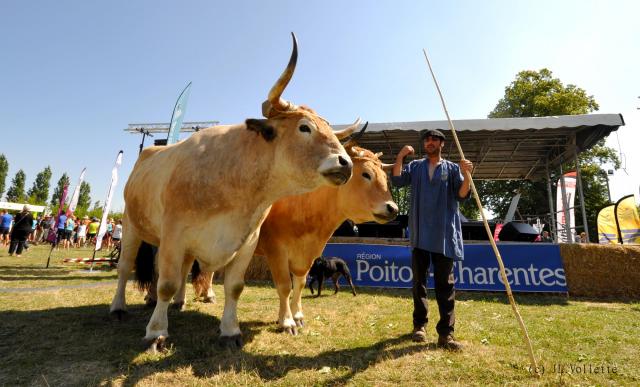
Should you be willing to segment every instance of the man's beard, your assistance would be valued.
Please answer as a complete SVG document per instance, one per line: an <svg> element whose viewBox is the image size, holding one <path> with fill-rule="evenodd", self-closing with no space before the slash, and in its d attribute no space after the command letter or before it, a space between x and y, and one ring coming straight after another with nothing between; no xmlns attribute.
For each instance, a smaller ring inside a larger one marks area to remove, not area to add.
<svg viewBox="0 0 640 387"><path fill-rule="evenodd" d="M440 153L440 148L434 146L432 147L427 147L429 146L425 147L425 153L428 154L426 155L431 157L435 156L439 156L441 152Z"/></svg>

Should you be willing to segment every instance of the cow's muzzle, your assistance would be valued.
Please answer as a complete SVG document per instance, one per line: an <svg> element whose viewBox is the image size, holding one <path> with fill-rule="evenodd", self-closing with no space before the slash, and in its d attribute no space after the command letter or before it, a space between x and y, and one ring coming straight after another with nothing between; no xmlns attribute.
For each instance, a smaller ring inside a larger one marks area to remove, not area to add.
<svg viewBox="0 0 640 387"><path fill-rule="evenodd" d="M388 201L390 202L385 203L384 211L374 213L374 217L377 223L386 223L395 219L398 215L399 209L396 203L392 201Z"/></svg>
<svg viewBox="0 0 640 387"><path fill-rule="evenodd" d="M328 160L323 164L324 168L320 167L320 172L323 176L326 179L332 184L337 186L345 184L350 178L352 174L352 169L353 165L352 162L348 156L337 155L336 157L332 157L332 160ZM327 164L332 164L332 166L327 167L326 163Z"/></svg>

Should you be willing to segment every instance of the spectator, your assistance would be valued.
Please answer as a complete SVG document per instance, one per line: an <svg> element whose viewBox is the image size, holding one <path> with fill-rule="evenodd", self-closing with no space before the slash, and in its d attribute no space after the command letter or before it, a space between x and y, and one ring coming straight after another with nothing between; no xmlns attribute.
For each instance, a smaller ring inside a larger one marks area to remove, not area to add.
<svg viewBox="0 0 640 387"><path fill-rule="evenodd" d="M548 231L544 230L542 234L541 242L546 243L552 243L553 241L553 240L550 235Z"/></svg>
<svg viewBox="0 0 640 387"><path fill-rule="evenodd" d="M113 240L115 244L118 244L122 237L122 221L119 219L114 227L113 236Z"/></svg>
<svg viewBox="0 0 640 387"><path fill-rule="evenodd" d="M16 215L15 222L11 232L11 240L9 250L9 255L12 257L15 251L17 257L21 256L27 238L32 229L33 217L29 211L29 207L25 205L20 213Z"/></svg>
<svg viewBox="0 0 640 387"><path fill-rule="evenodd" d="M13 216L6 211L8 210L2 210L2 215L0 219L0 243L5 247L9 245L9 238L11 225L13 220Z"/></svg>
<svg viewBox="0 0 640 387"><path fill-rule="evenodd" d="M78 222L77 239L77 243L76 248L84 247L86 243L87 227L88 218L86 215L83 219Z"/></svg>
<svg viewBox="0 0 640 387"><path fill-rule="evenodd" d="M586 236L586 231L585 233L584 231L580 233L579 238L579 243L588 243L588 240Z"/></svg>
<svg viewBox="0 0 640 387"><path fill-rule="evenodd" d="M57 236L56 242L55 244L57 249L59 242L66 240L65 239L66 231L65 231L67 219L67 216L63 213L58 216L57 221Z"/></svg>
<svg viewBox="0 0 640 387"><path fill-rule="evenodd" d="M99 228L100 224L97 218L93 216L91 224L90 222L88 226L87 236L87 240L91 243L95 244L95 238Z"/></svg>
<svg viewBox="0 0 640 387"><path fill-rule="evenodd" d="M69 250L72 244L73 236L73 231L75 227L75 217L72 215L68 217L66 222L65 227L64 239L63 248Z"/></svg>

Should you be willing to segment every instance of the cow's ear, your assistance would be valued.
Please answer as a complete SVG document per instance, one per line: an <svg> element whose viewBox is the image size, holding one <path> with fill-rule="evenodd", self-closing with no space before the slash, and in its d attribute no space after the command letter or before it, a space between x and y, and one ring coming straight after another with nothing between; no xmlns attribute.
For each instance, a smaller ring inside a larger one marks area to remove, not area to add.
<svg viewBox="0 0 640 387"><path fill-rule="evenodd" d="M247 119L245 122L248 130L253 131L261 135L265 140L269 142L276 138L276 129L271 125L267 119Z"/></svg>

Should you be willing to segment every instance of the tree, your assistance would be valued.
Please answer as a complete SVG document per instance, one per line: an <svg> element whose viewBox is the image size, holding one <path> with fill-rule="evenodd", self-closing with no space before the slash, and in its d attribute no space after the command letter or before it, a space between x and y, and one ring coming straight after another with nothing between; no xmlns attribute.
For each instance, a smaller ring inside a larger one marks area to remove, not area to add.
<svg viewBox="0 0 640 387"><path fill-rule="evenodd" d="M585 114L598 110L599 107L593 96L587 95L586 91L571 84L564 86L560 79L553 78L550 70L544 68L537 72L529 70L519 72L513 82L505 88L505 95L489 114L489 118L528 117ZM548 211L547 183L543 181L531 181L509 180L507 181L477 181L476 186L479 194L490 209L500 217L505 215L513 195L517 192L522 193L518 208L519 213L523 215L539 215ZM609 163L619 168L620 162L614 150L605 146L603 140L591 148L581 153L579 157L585 198L585 205L591 240L597 241L596 222L597 211L607 201L606 182L606 172L599 166ZM576 226L583 226L580 209L576 208ZM563 165L564 171L575 170L575 165L571 162ZM552 171L551 176L552 183L558 179L557 172Z"/></svg>
<svg viewBox="0 0 640 387"><path fill-rule="evenodd" d="M77 208L75 212L77 216L82 216L87 215L87 212L91 203L90 192L91 191L89 183L83 181L81 184L80 189Z"/></svg>
<svg viewBox="0 0 640 387"><path fill-rule="evenodd" d="M48 165L44 170L38 173L32 187L27 194L29 203L39 205L45 205L49 194L50 181L52 174L51 169Z"/></svg>
<svg viewBox="0 0 640 387"><path fill-rule="evenodd" d="M12 185L7 191L6 197L9 202L21 203L25 201L25 184L26 176L23 170L21 168L16 174L12 181Z"/></svg>
<svg viewBox="0 0 640 387"><path fill-rule="evenodd" d="M51 206L56 208L57 209L60 203L60 200L62 196L64 189L64 187L69 185L70 181L69 176L68 176L65 171L61 177L58 182L56 187L54 190L53 195L50 202Z"/></svg>
<svg viewBox="0 0 640 387"><path fill-rule="evenodd" d="M0 198L1 198L5 188L6 177L7 177L9 166L8 162L4 154L0 154Z"/></svg>
<svg viewBox="0 0 640 387"><path fill-rule="evenodd" d="M506 87L504 96L489 114L489 118L532 117L537 117L557 115L568 115L585 114L598 110L599 106L592 96L588 96L586 91L571 84L565 87L558 78L553 78L550 70L543 68L539 72L528 70L517 73L516 80Z"/></svg>

